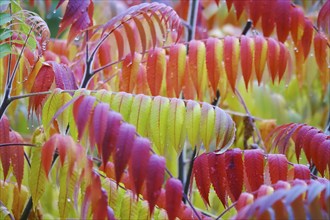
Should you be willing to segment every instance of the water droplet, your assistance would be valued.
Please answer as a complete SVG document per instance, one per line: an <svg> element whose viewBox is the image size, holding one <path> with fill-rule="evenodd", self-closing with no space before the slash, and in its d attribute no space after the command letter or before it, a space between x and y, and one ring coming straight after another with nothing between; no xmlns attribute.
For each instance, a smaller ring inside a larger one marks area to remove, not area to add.
<svg viewBox="0 0 330 220"><path fill-rule="evenodd" d="M70 197L69 199L68 197L67 202L69 202L70 204L71 200Z"/></svg>
<svg viewBox="0 0 330 220"><path fill-rule="evenodd" d="M74 41L79 41L80 39L80 37L76 37L75 36Z"/></svg>
<svg viewBox="0 0 330 220"><path fill-rule="evenodd" d="M309 55L312 57L315 55L312 53Z"/></svg>
<svg viewBox="0 0 330 220"><path fill-rule="evenodd" d="M56 12L56 9L54 9L53 14L57 13Z"/></svg>
<svg viewBox="0 0 330 220"><path fill-rule="evenodd" d="M30 130L30 127L26 127L27 130Z"/></svg>
<svg viewBox="0 0 330 220"><path fill-rule="evenodd" d="M285 84L285 88L288 88L288 84Z"/></svg>

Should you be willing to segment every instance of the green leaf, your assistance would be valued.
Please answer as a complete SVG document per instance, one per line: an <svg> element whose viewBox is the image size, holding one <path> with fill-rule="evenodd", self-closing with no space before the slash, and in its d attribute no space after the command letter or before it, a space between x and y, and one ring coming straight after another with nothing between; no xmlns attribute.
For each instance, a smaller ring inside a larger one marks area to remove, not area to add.
<svg viewBox="0 0 330 220"><path fill-rule="evenodd" d="M34 210L37 206L39 201L45 190L46 182L47 179L45 171L41 163L41 147L35 147L30 150L32 151L31 166L29 176L29 185L31 196L32 196L33 206Z"/></svg>
<svg viewBox="0 0 330 220"><path fill-rule="evenodd" d="M208 152L209 150L209 146L212 140L213 138L214 140L214 133L215 117L215 113L213 108L210 104L206 103L203 103L202 109L201 112L201 123L200 130L201 138L205 147Z"/></svg>
<svg viewBox="0 0 330 220"><path fill-rule="evenodd" d="M131 114L131 109L133 98L132 94L127 93L123 92L119 92L113 97L110 104L110 108L118 112L122 115L124 120L127 121L129 120L130 112Z"/></svg>
<svg viewBox="0 0 330 220"><path fill-rule="evenodd" d="M122 203L121 206L120 215L120 219L137 219L138 212L137 205L132 196L133 195L127 192L124 196L121 203Z"/></svg>
<svg viewBox="0 0 330 220"><path fill-rule="evenodd" d="M69 174L69 163L66 161L63 166L60 170L60 189L58 201L58 206L61 219L62 218L72 218L76 217L75 213L73 196L76 182L77 182L77 174L78 173L74 172L71 174Z"/></svg>
<svg viewBox="0 0 330 220"><path fill-rule="evenodd" d="M10 38L12 35L12 31L8 29L0 29L0 41Z"/></svg>
<svg viewBox="0 0 330 220"><path fill-rule="evenodd" d="M187 110L185 122L187 131L188 142L189 141L192 147L196 146L199 147L199 143L200 139L199 135L200 129L201 109L199 104L193 101L188 101L187 104Z"/></svg>
<svg viewBox="0 0 330 220"><path fill-rule="evenodd" d="M1 44L0 47L0 58L2 58L7 55L11 53L11 48L10 44Z"/></svg>
<svg viewBox="0 0 330 220"><path fill-rule="evenodd" d="M168 121L167 121L169 106L169 100L170 99L158 96L154 98L154 99L151 106L150 121L150 127L151 139L157 150L158 150L159 154L164 155L164 149L166 145L167 141L167 135L166 133Z"/></svg>
<svg viewBox="0 0 330 220"><path fill-rule="evenodd" d="M52 120L54 116L60 108L70 101L72 98L68 93L64 93L56 92L50 95L44 105L42 109L42 122L46 136L47 137L51 136L50 135L50 131ZM62 134L65 134L67 126L69 122L69 117L71 109L71 105L63 111L56 119L59 127L59 129Z"/></svg>
<svg viewBox="0 0 330 220"><path fill-rule="evenodd" d="M0 3L0 9L1 11L0 12L2 12L6 11L10 3L10 0L1 0Z"/></svg>
<svg viewBox="0 0 330 220"><path fill-rule="evenodd" d="M178 153L180 153L182 149L185 139L186 135L184 127L184 123L185 119L186 111L185 105L183 101L179 99L171 99L169 110L168 119L168 125L167 129L168 139L169 145L173 147L176 151Z"/></svg>
<svg viewBox="0 0 330 220"><path fill-rule="evenodd" d="M151 104L152 100L149 96L145 96L145 95L140 94L136 96L135 95L134 102L133 100L130 116L129 123L130 123L136 126L136 129L138 133L142 136L146 137L147 135L148 124L150 111L151 109Z"/></svg>
<svg viewBox="0 0 330 220"><path fill-rule="evenodd" d="M12 20L12 16L10 14L6 13L0 13L0 24L1 26L4 25Z"/></svg>

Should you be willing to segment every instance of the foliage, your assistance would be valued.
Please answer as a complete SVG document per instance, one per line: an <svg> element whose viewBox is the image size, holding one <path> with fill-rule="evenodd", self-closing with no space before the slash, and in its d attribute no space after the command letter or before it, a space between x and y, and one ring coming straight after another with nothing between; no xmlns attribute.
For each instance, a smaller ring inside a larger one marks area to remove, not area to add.
<svg viewBox="0 0 330 220"><path fill-rule="evenodd" d="M300 6L288 0L270 1L248 0L167 1L161 2L119 1L38 1L21 2L14 0L2 0L0 4L0 99L0 216L4 219L82 218L105 219L206 219L210 218L259 219L302 218L329 219L330 138L329 11L330 1L300 1ZM46 21L53 19L60 23L59 27ZM58 33L49 33L56 28Z"/></svg>

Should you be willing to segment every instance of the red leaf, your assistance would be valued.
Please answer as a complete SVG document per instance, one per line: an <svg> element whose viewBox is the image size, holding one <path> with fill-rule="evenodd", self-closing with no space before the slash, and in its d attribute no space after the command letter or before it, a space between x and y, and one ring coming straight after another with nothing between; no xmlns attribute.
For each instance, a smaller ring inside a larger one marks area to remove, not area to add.
<svg viewBox="0 0 330 220"><path fill-rule="evenodd" d="M302 47L303 47L304 59L306 60L309 55L310 50L312 42L313 37L313 33L314 29L313 28L313 23L309 20L311 19L305 18L305 22L304 31L303 35L301 39Z"/></svg>
<svg viewBox="0 0 330 220"><path fill-rule="evenodd" d="M264 182L263 172L264 170L264 158L263 153L261 150L257 149L255 150L248 150L244 151L244 166L251 192L256 191Z"/></svg>
<svg viewBox="0 0 330 220"><path fill-rule="evenodd" d="M218 197L222 203L225 208L227 205L227 191L226 193L227 185L227 177L225 167L225 154L219 154L211 153L209 154L208 155L208 161L209 167L208 165L209 171L208 170L211 181L214 189Z"/></svg>
<svg viewBox="0 0 330 220"><path fill-rule="evenodd" d="M151 93L151 95L155 96L160 94L162 83L163 76L165 73L166 62L164 49L156 48L148 53L147 64L147 77L148 83Z"/></svg>
<svg viewBox="0 0 330 220"><path fill-rule="evenodd" d="M310 171L308 167L304 165L298 164L294 164L294 179L297 179L306 180L310 179Z"/></svg>
<svg viewBox="0 0 330 220"><path fill-rule="evenodd" d="M167 180L166 187L166 204L165 209L166 209L169 220L174 220L178 215L181 207L182 197L182 182L174 178L171 178Z"/></svg>
<svg viewBox="0 0 330 220"><path fill-rule="evenodd" d="M107 120L107 124L104 137L102 144L102 158L103 164L107 164L107 163L112 152L115 149L117 141L120 126L121 124L122 118L121 114L111 111L108 112Z"/></svg>
<svg viewBox="0 0 330 220"><path fill-rule="evenodd" d="M206 64L208 75L209 81L211 84L214 94L216 94L219 81L222 71L223 73L222 59L219 58L223 56L222 54L223 52L223 46L222 42L218 39L214 38L208 38L206 44ZM220 52L220 57L219 55Z"/></svg>
<svg viewBox="0 0 330 220"><path fill-rule="evenodd" d="M252 203L253 203L254 199L254 196L253 195L249 193L243 192L240 196L235 207L237 210L238 211L245 207L246 206Z"/></svg>
<svg viewBox="0 0 330 220"><path fill-rule="evenodd" d="M0 120L0 143L2 144L11 142L10 141L10 130L8 118L7 118L4 114ZM9 169L10 165L10 148L5 146L6 147L0 147L0 155L2 167L3 171L4 179L6 179Z"/></svg>
<svg viewBox="0 0 330 220"><path fill-rule="evenodd" d="M330 171L330 139L327 140L322 142L315 150L319 151L318 152L318 157L317 159L319 160L318 165L319 163L319 167L318 169L322 175L323 177L324 170L325 172L327 166Z"/></svg>
<svg viewBox="0 0 330 220"><path fill-rule="evenodd" d="M24 150L23 146L11 146L10 149L11 147L10 152L11 150L10 159L12 164L14 176L16 177L17 183L20 190L24 172ZM17 143L21 144L23 143L23 139L20 134L14 131L10 131L9 135L10 137L10 142L13 143Z"/></svg>
<svg viewBox="0 0 330 220"><path fill-rule="evenodd" d="M319 29L325 33L328 33L329 35L330 27L330 0L327 0L322 7L319 12L317 20L317 25Z"/></svg>
<svg viewBox="0 0 330 220"><path fill-rule="evenodd" d="M306 132L307 132L311 129L313 128L310 126L302 126L300 129L295 132L293 140L294 140L295 144L295 151L297 160L299 163L299 159L301 151L303 141L303 137L304 137Z"/></svg>
<svg viewBox="0 0 330 220"><path fill-rule="evenodd" d="M288 52L286 46L282 43L279 44L280 48L279 55L278 74L279 76L279 80L280 82L285 72L287 66L288 60L288 55L289 57Z"/></svg>
<svg viewBox="0 0 330 220"><path fill-rule="evenodd" d="M61 155L60 156L62 164L63 164L66 154L63 152L67 152L66 145L66 137L60 134L54 134L49 140L45 142L42 148L41 157L41 162L46 174L46 176L48 176L51 166L53 160L53 156L56 148L60 149L61 147L61 152L60 150Z"/></svg>
<svg viewBox="0 0 330 220"><path fill-rule="evenodd" d="M303 136L301 137L297 137L303 139L302 144L302 146L304 150L306 157L309 163L311 163L311 147L310 143L312 139L316 134L320 132L321 131L315 128L310 130Z"/></svg>
<svg viewBox="0 0 330 220"><path fill-rule="evenodd" d="M92 113L93 108L96 98L92 96L82 96L82 98L80 98L75 102L73 106L74 118L77 125L78 131L78 139L80 140L82 137L84 133L86 127L89 121L89 119Z"/></svg>
<svg viewBox="0 0 330 220"><path fill-rule="evenodd" d="M252 72L253 57L252 42L253 44L251 37L241 36L241 45L240 49L241 59L241 67L246 89L248 89L248 84L250 80Z"/></svg>
<svg viewBox="0 0 330 220"><path fill-rule="evenodd" d="M225 59L224 64L225 62L225 68L227 76L227 78L233 91L235 91L235 87L237 76L239 57L239 42L237 38L235 37L230 36L226 36L224 39L224 55Z"/></svg>
<svg viewBox="0 0 330 220"><path fill-rule="evenodd" d="M65 13L61 22L59 26L59 29L58 34L62 33L65 29L79 19L84 13L88 8L90 4L90 0L83 0L81 1L69 1L65 11ZM56 7L58 7L64 2L59 2L58 6Z"/></svg>
<svg viewBox="0 0 330 220"><path fill-rule="evenodd" d="M136 41L135 37L132 36L135 36L133 30L133 28L126 22L125 22L121 24L124 26L125 33L126 32L128 43L130 50L132 59L133 57L134 59L135 53L135 46L136 48L135 41Z"/></svg>
<svg viewBox="0 0 330 220"><path fill-rule="evenodd" d="M150 214L152 214L157 200L159 195L161 191L162 184L164 180L165 168L165 159L156 155L152 155L149 160L147 172L146 186L147 188L147 197L149 205Z"/></svg>
<svg viewBox="0 0 330 220"><path fill-rule="evenodd" d="M321 174L322 174L320 170L318 169L323 166L319 163L322 161L318 158L318 153L319 147L325 140L326 142L327 137L328 136L323 133L319 133L315 135L314 135L309 142L309 147L311 151L311 159L315 165L317 169L318 170L319 170Z"/></svg>
<svg viewBox="0 0 330 220"><path fill-rule="evenodd" d="M137 194L140 194L143 183L147 175L146 171L148 168L148 164L150 156L150 148L151 148L149 140L145 138L139 137L137 137L134 142L133 150L132 150L130 162L129 167L129 175L130 173L131 180L134 186L133 192Z"/></svg>
<svg viewBox="0 0 330 220"><path fill-rule="evenodd" d="M119 30L120 29L115 29L113 32L114 35L116 40L116 45L118 53L118 59L119 59L123 58L124 54L124 40L122 35Z"/></svg>
<svg viewBox="0 0 330 220"><path fill-rule="evenodd" d="M269 174L270 172L271 183L274 184L279 180L287 180L288 168L288 162L286 157L284 156L286 155L278 154L269 154L268 156Z"/></svg>
<svg viewBox="0 0 330 220"><path fill-rule="evenodd" d="M248 2L248 0L233 0L233 3L235 7L236 11L237 20L239 20L240 17L245 7Z"/></svg>
<svg viewBox="0 0 330 220"><path fill-rule="evenodd" d="M267 42L264 37L258 36L257 36L254 38L255 44L254 63L256 75L258 81L258 85L260 85L266 62L267 58L268 50L268 46Z"/></svg>
<svg viewBox="0 0 330 220"><path fill-rule="evenodd" d="M296 45L298 44L298 41L300 41L303 34L305 22L304 16L304 12L303 11L300 7L296 6L291 8L291 35L293 40Z"/></svg>
<svg viewBox="0 0 330 220"><path fill-rule="evenodd" d="M328 57L327 54L329 51L329 49L327 43L327 37L322 33L317 33L314 37L314 44L315 56L318 66L320 70L323 74L329 74L329 72L327 60ZM328 5L330 5L329 3ZM329 82L328 80L327 82Z"/></svg>
<svg viewBox="0 0 330 220"><path fill-rule="evenodd" d="M231 8L234 0L226 0L226 4L228 9L229 12Z"/></svg>
<svg viewBox="0 0 330 220"><path fill-rule="evenodd" d="M261 16L263 4L262 2L257 3L254 1L249 1L248 4L249 12L249 16L252 21L253 21L253 25L256 26Z"/></svg>
<svg viewBox="0 0 330 220"><path fill-rule="evenodd" d="M209 175L208 170L207 170L209 166L208 162L208 158L207 154L203 154L199 156L194 160L193 171L195 178L197 187L205 203L207 203L207 205L210 205L208 197L209 192L210 188L210 184L211 184Z"/></svg>
<svg viewBox="0 0 330 220"><path fill-rule="evenodd" d="M225 156L225 160L226 170L227 176L228 186L230 190L230 194L232 201L236 201L239 197L242 191L243 187L243 168L242 151L239 149L232 149L234 150L230 150L226 151Z"/></svg>
<svg viewBox="0 0 330 220"><path fill-rule="evenodd" d="M119 129L118 136L116 144L116 148L114 160L115 167L115 171L117 184L119 184L121 177L130 158L132 150L134 146L135 135L136 131L134 126L126 123L123 123L120 127Z"/></svg>
<svg viewBox="0 0 330 220"><path fill-rule="evenodd" d="M279 41L283 42L287 39L291 26L291 15L290 11L291 7L291 0L278 0L276 4L276 13L275 11L276 19L275 17L276 24L277 34Z"/></svg>
<svg viewBox="0 0 330 220"><path fill-rule="evenodd" d="M75 78L73 74L73 72L68 66L61 64L59 64L53 61L52 61L48 63L52 66L54 74L55 74L55 83L57 88L60 88L64 90L74 90L78 89Z"/></svg>
<svg viewBox="0 0 330 220"><path fill-rule="evenodd" d="M84 10L78 19L75 21L74 22L71 27L69 33L67 40L69 42L70 42L78 35L83 31L87 29L88 27L93 26L93 17L94 5L92 1L90 1L90 3L88 7L88 10ZM92 33L91 31L88 31L89 37L91 37Z"/></svg>
<svg viewBox="0 0 330 220"><path fill-rule="evenodd" d="M106 132L107 124L107 120L109 108L109 105L105 103L98 103L94 109L93 120L95 139L98 149L99 154L101 155L102 153L102 146L104 137Z"/></svg>
<svg viewBox="0 0 330 220"><path fill-rule="evenodd" d="M35 93L47 91L50 89L52 84L54 80L54 73L52 67L47 65L43 65L40 69L36 77L33 85L31 91L31 93ZM47 95L37 95L39 96L34 96L30 97L28 109L29 113L34 110L35 111L37 115L39 115L42 102L46 96Z"/></svg>
<svg viewBox="0 0 330 220"><path fill-rule="evenodd" d="M272 80L273 84L277 75L278 75L279 65L280 48L278 42L271 38L268 38L268 49L267 60L269 71L271 75Z"/></svg>
<svg viewBox="0 0 330 220"><path fill-rule="evenodd" d="M265 37L269 37L273 31L275 26L275 15L277 0L271 0L269 1L263 1L262 14L262 27L263 33Z"/></svg>

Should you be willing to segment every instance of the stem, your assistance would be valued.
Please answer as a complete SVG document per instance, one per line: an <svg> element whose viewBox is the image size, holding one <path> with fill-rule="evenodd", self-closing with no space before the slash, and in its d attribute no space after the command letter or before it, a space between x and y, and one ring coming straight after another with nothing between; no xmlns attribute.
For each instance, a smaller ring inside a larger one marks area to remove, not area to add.
<svg viewBox="0 0 330 220"><path fill-rule="evenodd" d="M194 160L195 157L197 152L197 148L195 147L193 152L192 155L190 162L188 171L186 180L184 188L184 192L187 196L188 194L189 187L190 185L190 181L192 173L192 171Z"/></svg>
<svg viewBox="0 0 330 220"><path fill-rule="evenodd" d="M25 146L36 147L36 145L35 144L23 143L1 143L0 146L0 148L3 147L18 146Z"/></svg>
<svg viewBox="0 0 330 220"><path fill-rule="evenodd" d="M26 206L20 219L21 220L27 220L30 213L32 209L33 205L32 197L30 197L28 202Z"/></svg>
<svg viewBox="0 0 330 220"><path fill-rule="evenodd" d="M3 98L2 102L0 106L0 119L1 119L12 100L10 99L10 95L12 88L13 81L16 75L16 74L18 67L19 64L22 57L22 55L26 47L27 43L27 42L34 27L35 26L32 26L29 31L19 55L14 67L11 77L10 74L8 74L10 71L10 66L9 64L9 69L7 73L7 77L6 83L5 94ZM11 59L11 53L10 55L10 61Z"/></svg>
<svg viewBox="0 0 330 220"><path fill-rule="evenodd" d="M219 215L216 219L217 220L219 219L232 208L236 205L237 202L235 202L233 203Z"/></svg>
<svg viewBox="0 0 330 220"><path fill-rule="evenodd" d="M237 96L240 102L245 110L247 114L251 124L252 124L255 131L258 137L259 141L258 141L261 146L262 149L265 150L264 144L262 139L261 136L260 132L257 128L255 124L252 119L253 117L252 118L251 114L248 109L245 102L240 93L237 89L235 89L235 93Z"/></svg>
<svg viewBox="0 0 330 220"><path fill-rule="evenodd" d="M193 0L188 4L190 4L189 11L189 23L190 29L188 29L187 43L188 42L195 38L195 32L197 16L199 1L200 0Z"/></svg>

